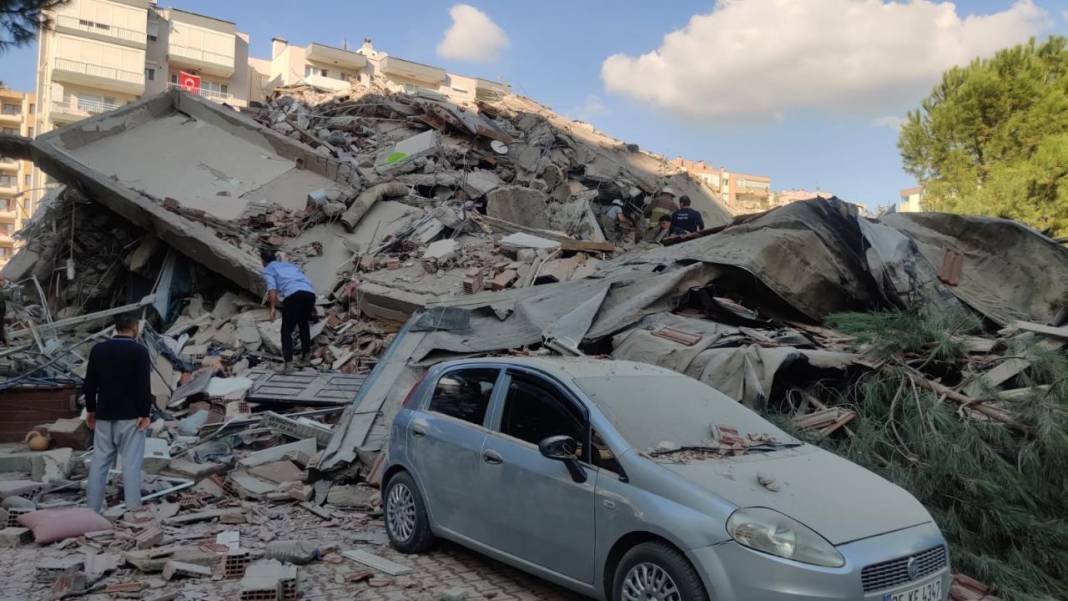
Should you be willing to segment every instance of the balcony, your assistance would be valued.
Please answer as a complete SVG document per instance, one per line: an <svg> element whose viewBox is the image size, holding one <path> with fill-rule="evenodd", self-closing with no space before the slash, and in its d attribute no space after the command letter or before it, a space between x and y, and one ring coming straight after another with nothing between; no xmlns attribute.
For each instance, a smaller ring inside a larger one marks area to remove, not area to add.
<svg viewBox="0 0 1068 601"><path fill-rule="evenodd" d="M218 103L225 103L234 106L247 106L244 100L237 98L233 95L228 93L222 93L201 87L196 94L203 97ZM174 88L181 88L176 84L170 82L169 87Z"/></svg>
<svg viewBox="0 0 1068 601"><path fill-rule="evenodd" d="M0 196L6 197L10 197L18 194L18 189L15 176L10 176L10 183L3 178L0 178Z"/></svg>
<svg viewBox="0 0 1068 601"><path fill-rule="evenodd" d="M437 87L446 81L446 70L389 56L388 56L381 61L381 71L388 76L415 81L421 84Z"/></svg>
<svg viewBox="0 0 1068 601"><path fill-rule="evenodd" d="M87 117L117 109L123 105L116 103L104 102L100 100L84 98L73 95L64 96L63 101L54 101L51 105L51 118L54 123L71 123Z"/></svg>
<svg viewBox="0 0 1068 601"><path fill-rule="evenodd" d="M145 84L144 71L136 72L60 58L56 57L53 73L53 79L107 90L112 90L134 95L144 94Z"/></svg>
<svg viewBox="0 0 1068 601"><path fill-rule="evenodd" d="M0 112L0 122L6 125L13 124L20 124L22 121L22 117L21 108L20 106L20 111L12 113L6 112Z"/></svg>
<svg viewBox="0 0 1068 601"><path fill-rule="evenodd" d="M345 70L354 71L361 69L367 64L367 60L363 55L350 51L332 47L316 43L311 43L306 48L306 60L310 62L320 63L324 65L340 67Z"/></svg>
<svg viewBox="0 0 1068 601"><path fill-rule="evenodd" d="M141 31L85 20L72 15L57 14L54 18L55 28L59 31L93 38L108 42L117 43L142 49L146 49L147 31Z"/></svg>
<svg viewBox="0 0 1068 601"><path fill-rule="evenodd" d="M11 158L0 158L0 170L6 171L10 171L17 170L19 165L19 161Z"/></svg>
<svg viewBox="0 0 1068 601"><path fill-rule="evenodd" d="M221 77L230 77L234 72L234 65L235 61L233 56L209 51L199 48L194 48L171 43L168 48L168 61L177 66L191 68L202 72L206 74Z"/></svg>
<svg viewBox="0 0 1068 601"><path fill-rule="evenodd" d="M16 211L12 210L5 210L0 207L0 223L13 223L16 221L17 217Z"/></svg>

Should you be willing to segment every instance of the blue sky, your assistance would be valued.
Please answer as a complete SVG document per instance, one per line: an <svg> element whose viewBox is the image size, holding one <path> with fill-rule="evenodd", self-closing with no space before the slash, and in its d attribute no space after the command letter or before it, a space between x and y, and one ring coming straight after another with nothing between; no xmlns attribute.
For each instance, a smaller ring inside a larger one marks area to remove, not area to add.
<svg viewBox="0 0 1068 601"><path fill-rule="evenodd" d="M556 1L466 0L500 28L508 42L486 63L442 57L438 47L453 22L449 2L410 0L406 2L236 1L174 0L172 6L231 20L252 37L252 55L269 59L271 38L278 35L292 42L358 46L367 35L378 48L407 59L444 66L451 71L507 81L514 89L570 116L587 119L608 133L658 153L703 160L735 170L772 176L773 188L819 188L871 206L896 201L897 190L914 183L901 169L894 121L920 101L944 67L1034 35L1068 32L1068 2L1057 0L970 0L951 5L923 0L920 5L888 7L875 0L786 0L795 10L786 15L779 0L750 0L718 7L715 2L612 0ZM0 55L0 79L15 89L33 89L35 50L32 46ZM851 3L864 8L848 19L842 7Z"/></svg>

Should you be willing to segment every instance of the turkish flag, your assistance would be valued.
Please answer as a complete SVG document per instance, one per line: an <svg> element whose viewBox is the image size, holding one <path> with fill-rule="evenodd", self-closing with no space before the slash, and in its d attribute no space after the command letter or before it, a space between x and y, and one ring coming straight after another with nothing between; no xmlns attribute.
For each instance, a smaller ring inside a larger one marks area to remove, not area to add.
<svg viewBox="0 0 1068 601"><path fill-rule="evenodd" d="M188 73L184 71L180 71L178 79L178 83L180 88L185 91L194 94L199 93L201 81L200 77L194 74Z"/></svg>

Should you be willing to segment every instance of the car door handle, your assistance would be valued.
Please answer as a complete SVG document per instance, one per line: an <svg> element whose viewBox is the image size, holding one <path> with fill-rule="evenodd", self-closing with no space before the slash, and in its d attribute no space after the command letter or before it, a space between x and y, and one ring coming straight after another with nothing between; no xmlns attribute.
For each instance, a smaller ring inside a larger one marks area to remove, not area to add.
<svg viewBox="0 0 1068 601"><path fill-rule="evenodd" d="M499 464L503 463L503 457L497 452L493 450L487 450L483 452L483 459L485 463L490 464Z"/></svg>
<svg viewBox="0 0 1068 601"><path fill-rule="evenodd" d="M411 429L412 435L416 437L424 437L427 433L427 427L423 424L417 423L413 423Z"/></svg>

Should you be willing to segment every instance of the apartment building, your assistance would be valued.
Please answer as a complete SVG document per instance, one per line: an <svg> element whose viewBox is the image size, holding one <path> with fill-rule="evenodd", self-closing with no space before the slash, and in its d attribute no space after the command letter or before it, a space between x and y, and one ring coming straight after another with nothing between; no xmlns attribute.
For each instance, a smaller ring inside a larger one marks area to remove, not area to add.
<svg viewBox="0 0 1068 601"><path fill-rule="evenodd" d="M178 84L179 73L184 71L196 75L200 82L196 92L212 100L239 106L247 105L251 88L248 54L248 35L237 31L234 23L178 9L157 7L153 0L72 0L48 14L53 25L40 31L38 49L36 122L41 133L123 105L147 94L155 94ZM35 202L49 183L42 172L34 173Z"/></svg>
<svg viewBox="0 0 1068 601"><path fill-rule="evenodd" d="M15 245L13 234L20 229L24 220L28 218L32 211L30 192L32 188L32 162L0 157L0 268L4 265L14 253ZM26 93L0 87L0 133L10 135L33 137L36 133L34 116L35 106L35 96L31 93Z"/></svg>
<svg viewBox="0 0 1068 601"><path fill-rule="evenodd" d="M328 90L344 90L349 88L352 82L369 83L373 81L385 81L408 91L427 90L441 94L457 102L473 102L477 100L491 100L510 92L509 84L451 73L441 68L396 57L375 49L370 39L365 39L361 47L354 50L334 47L314 42L303 46L293 45L281 38L273 38L272 43L272 56L270 62L253 59L253 68L264 76L263 89L268 92L275 87L303 82Z"/></svg>
<svg viewBox="0 0 1068 601"><path fill-rule="evenodd" d="M921 212L925 210L923 206L924 192L923 186L917 186L904 189L900 191L900 202L897 208L897 212Z"/></svg>
<svg viewBox="0 0 1068 601"><path fill-rule="evenodd" d="M672 160L671 164L687 173L710 189L719 194L721 200L733 212L743 212L767 210L773 206L773 196L771 192L771 177L730 171L723 167L711 167L703 161L695 161L679 157Z"/></svg>

